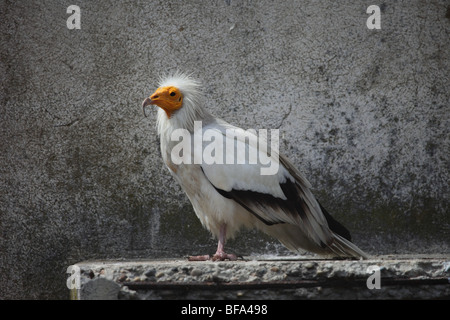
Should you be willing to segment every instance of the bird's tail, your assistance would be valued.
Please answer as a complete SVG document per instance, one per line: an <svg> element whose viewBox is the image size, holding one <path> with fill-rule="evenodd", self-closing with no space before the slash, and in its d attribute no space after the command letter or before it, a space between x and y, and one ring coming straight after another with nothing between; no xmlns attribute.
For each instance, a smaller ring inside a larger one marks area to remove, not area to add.
<svg viewBox="0 0 450 320"><path fill-rule="evenodd" d="M259 229L269 235L277 239L290 250L294 252L299 252L308 251L327 257L367 259L368 255L365 253L349 240L340 235L335 232L331 232L331 238L327 245L319 245L308 237L298 226L290 224L283 224L267 225L261 222L257 222Z"/></svg>
<svg viewBox="0 0 450 320"><path fill-rule="evenodd" d="M345 258L351 257L361 259L368 259L368 255L360 249L354 244L350 241L339 235L333 232L333 240L328 247L333 253L335 256Z"/></svg>

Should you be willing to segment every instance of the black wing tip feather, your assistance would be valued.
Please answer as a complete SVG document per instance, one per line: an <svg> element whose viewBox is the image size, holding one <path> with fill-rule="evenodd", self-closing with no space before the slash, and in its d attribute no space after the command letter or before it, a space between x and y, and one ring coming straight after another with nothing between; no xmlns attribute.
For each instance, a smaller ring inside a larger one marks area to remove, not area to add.
<svg viewBox="0 0 450 320"><path fill-rule="evenodd" d="M218 188L214 187L219 194L228 199L232 199L238 203L257 218L265 224L269 226L276 224L283 223L285 222L281 221L269 221L263 218L259 215L246 204L247 203L241 199L248 199L247 202L254 202L259 203L263 205L269 205L270 203L274 203L275 198L271 196L256 192L250 191L237 190L233 189L230 191L225 191ZM274 199L268 201L265 197L270 197Z"/></svg>
<svg viewBox="0 0 450 320"><path fill-rule="evenodd" d="M340 223L332 217L324 207L319 203L319 205L327 221L330 230L344 238L349 241L352 242L350 231L346 228Z"/></svg>

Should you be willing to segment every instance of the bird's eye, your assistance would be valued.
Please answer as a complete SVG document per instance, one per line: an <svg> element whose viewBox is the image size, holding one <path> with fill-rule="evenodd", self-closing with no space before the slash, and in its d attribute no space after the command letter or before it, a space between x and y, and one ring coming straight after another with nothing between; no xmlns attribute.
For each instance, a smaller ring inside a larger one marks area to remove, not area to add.
<svg viewBox="0 0 450 320"><path fill-rule="evenodd" d="M176 95L176 93L175 92L171 92L170 95L171 97L172 95L172 97Z"/></svg>

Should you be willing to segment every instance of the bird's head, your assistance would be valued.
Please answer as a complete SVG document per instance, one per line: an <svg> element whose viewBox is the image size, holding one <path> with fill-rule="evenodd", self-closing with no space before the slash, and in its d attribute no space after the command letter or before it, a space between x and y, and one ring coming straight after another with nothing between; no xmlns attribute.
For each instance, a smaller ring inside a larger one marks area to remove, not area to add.
<svg viewBox="0 0 450 320"><path fill-rule="evenodd" d="M198 82L187 75L179 73L162 78L156 91L144 100L142 105L144 110L147 105L155 105L164 110L168 118L171 118L175 113L186 105L198 103L198 101L200 94L200 85Z"/></svg>
<svg viewBox="0 0 450 320"><path fill-rule="evenodd" d="M183 95L177 87L173 86L162 86L157 89L154 93L144 100L143 105L143 109L148 105L156 105L164 110L169 118L171 117L173 113L181 108L183 104Z"/></svg>

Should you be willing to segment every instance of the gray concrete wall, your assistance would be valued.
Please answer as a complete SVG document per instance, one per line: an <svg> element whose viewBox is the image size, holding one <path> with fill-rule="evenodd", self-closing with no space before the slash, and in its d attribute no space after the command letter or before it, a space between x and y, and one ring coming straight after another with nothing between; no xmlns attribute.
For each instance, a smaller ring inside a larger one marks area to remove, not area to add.
<svg viewBox="0 0 450 320"><path fill-rule="evenodd" d="M0 298L68 298L65 286L67 266L86 259L180 257L187 254L211 252L216 244L197 221L188 201L161 162L153 112L145 119L140 106L143 99L156 88L158 75L178 69L191 71L204 83L211 112L243 128L280 128L282 137L281 149L309 178L321 202L353 232L356 243L371 254L392 253L449 253L450 244L449 191L449 137L450 11L448 2L401 1L380 3L369 1L123 1L49 1L0 1L0 139ZM230 250L243 254L285 254L277 243L255 232L246 232L230 243ZM377 3L381 9L381 30L368 30L366 7ZM66 8L73 3L81 8L81 30L68 30Z"/></svg>

